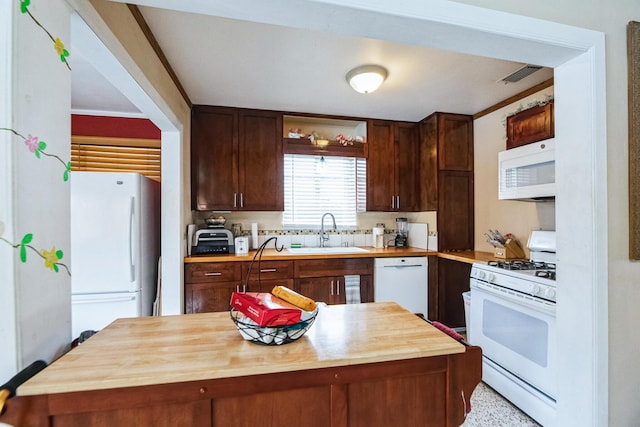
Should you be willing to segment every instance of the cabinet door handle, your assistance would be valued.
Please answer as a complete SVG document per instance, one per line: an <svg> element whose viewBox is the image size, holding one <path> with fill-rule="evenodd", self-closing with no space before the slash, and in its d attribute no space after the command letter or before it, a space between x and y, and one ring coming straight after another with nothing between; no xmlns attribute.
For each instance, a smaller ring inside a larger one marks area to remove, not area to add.
<svg viewBox="0 0 640 427"><path fill-rule="evenodd" d="M83 304L92 304L117 303L130 301L134 301L136 297L132 296L122 296L124 297L108 298L99 298L73 301L72 304L76 305Z"/></svg>
<svg viewBox="0 0 640 427"><path fill-rule="evenodd" d="M340 281L338 280L336 280L336 291L338 292L336 292L339 297L340 294Z"/></svg>
<svg viewBox="0 0 640 427"><path fill-rule="evenodd" d="M263 273L277 272L277 269L275 268L271 268L269 269L261 269L260 272Z"/></svg>
<svg viewBox="0 0 640 427"><path fill-rule="evenodd" d="M235 209L237 206L237 193L234 192L233 197L233 205Z"/></svg>
<svg viewBox="0 0 640 427"><path fill-rule="evenodd" d="M243 284L242 287L243 290L241 291L244 293L246 293L246 285ZM236 286L237 292L240 292L240 285L238 285Z"/></svg>
<svg viewBox="0 0 640 427"><path fill-rule="evenodd" d="M399 209L400 209L400 197L398 194L397 199L396 208Z"/></svg>
<svg viewBox="0 0 640 427"><path fill-rule="evenodd" d="M240 193L240 207L242 208L244 207L243 198L243 193Z"/></svg>
<svg viewBox="0 0 640 427"><path fill-rule="evenodd" d="M331 285L330 291L330 295L334 296L334 282L332 279L331 282L330 287Z"/></svg>
<svg viewBox="0 0 640 427"><path fill-rule="evenodd" d="M395 209L395 196L392 196L392 209Z"/></svg>
<svg viewBox="0 0 640 427"><path fill-rule="evenodd" d="M222 276L222 273L220 272L206 272L205 271L204 276Z"/></svg>

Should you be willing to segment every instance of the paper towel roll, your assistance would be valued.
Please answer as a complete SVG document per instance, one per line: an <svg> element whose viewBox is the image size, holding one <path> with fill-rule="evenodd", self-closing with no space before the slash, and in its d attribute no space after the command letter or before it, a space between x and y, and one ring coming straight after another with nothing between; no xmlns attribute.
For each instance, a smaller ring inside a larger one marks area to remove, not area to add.
<svg viewBox="0 0 640 427"><path fill-rule="evenodd" d="M194 232L195 234L196 225L194 224L191 224L187 225L187 240L186 245L187 253L190 257L191 254L192 248L193 241L192 243Z"/></svg>
<svg viewBox="0 0 640 427"><path fill-rule="evenodd" d="M252 249L258 249L258 228L257 223L252 223L251 225L252 239Z"/></svg>

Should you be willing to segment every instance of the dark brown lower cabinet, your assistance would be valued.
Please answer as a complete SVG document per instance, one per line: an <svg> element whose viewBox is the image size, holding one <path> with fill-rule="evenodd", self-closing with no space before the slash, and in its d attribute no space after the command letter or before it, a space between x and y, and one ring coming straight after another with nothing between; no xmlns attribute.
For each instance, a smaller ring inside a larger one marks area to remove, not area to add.
<svg viewBox="0 0 640 427"><path fill-rule="evenodd" d="M185 314L210 312L229 311L230 303L232 293L238 290L240 285L240 281L235 282L209 283L185 284Z"/></svg>
<svg viewBox="0 0 640 427"><path fill-rule="evenodd" d="M195 313L228 311L232 293L238 290L244 290L254 292L270 292L275 285L282 285L293 289L293 261L264 261L251 264L251 262L217 262L189 263L185 264L185 313Z"/></svg>
<svg viewBox="0 0 640 427"><path fill-rule="evenodd" d="M219 262L185 263L185 314L196 313L228 311L232 293L238 290L244 290L252 292L269 292L277 285L285 286L312 299L330 304L343 304L347 302L345 284L345 275L360 275L360 302L373 302L373 258L335 258L333 259L303 259L292 261L288 260L284 261L264 260L259 263L243 262Z"/></svg>
<svg viewBox="0 0 640 427"><path fill-rule="evenodd" d="M345 284L345 275L359 275L360 303L373 302L373 258L336 258L334 259L314 259L296 260L294 265L295 285L295 291L311 298L329 304L343 304L347 302Z"/></svg>
<svg viewBox="0 0 640 427"><path fill-rule="evenodd" d="M19 396L10 400L6 413L0 416L0 421L27 427L54 426L58 427L147 426L189 426L206 427L248 426L281 427L295 426L316 427L369 427L373 426L404 427L452 427L462 425L468 399L481 378L481 348L470 346L462 353L377 363L338 366L325 368L229 378L209 379L178 383L33 396Z"/></svg>
<svg viewBox="0 0 640 427"><path fill-rule="evenodd" d="M469 290L470 274L472 265L467 263L452 260L444 258L430 257L429 262L429 319L437 321L454 328L465 327L465 320L464 305L462 293Z"/></svg>
<svg viewBox="0 0 640 427"><path fill-rule="evenodd" d="M295 291L316 301L326 302L328 304L343 304L347 303L345 284L345 276L331 276L327 277L318 277L312 278L296 279ZM360 283L360 303L373 302L373 277L370 275L363 275L359 277Z"/></svg>
<svg viewBox="0 0 640 427"><path fill-rule="evenodd" d="M185 264L185 314L202 312L223 311L229 310L229 303L232 292L236 291L242 280L242 267L241 263L233 262L208 262L204 263L191 263Z"/></svg>
<svg viewBox="0 0 640 427"><path fill-rule="evenodd" d="M296 280L295 291L316 301L326 302L328 304L343 304L346 302L344 276L331 276L327 277L322 277L299 279Z"/></svg>
<svg viewBox="0 0 640 427"><path fill-rule="evenodd" d="M255 280L250 280L246 289L249 292L270 292L276 286L284 286L290 289L294 289L294 279L261 279L259 282L256 278ZM243 284L244 287L244 281Z"/></svg>
<svg viewBox="0 0 640 427"><path fill-rule="evenodd" d="M116 409L76 414L62 414L54 417L56 427L103 426L186 426L200 427L212 426L210 418L211 408L210 402L204 401L194 401L196 402L176 403L163 405L124 409Z"/></svg>

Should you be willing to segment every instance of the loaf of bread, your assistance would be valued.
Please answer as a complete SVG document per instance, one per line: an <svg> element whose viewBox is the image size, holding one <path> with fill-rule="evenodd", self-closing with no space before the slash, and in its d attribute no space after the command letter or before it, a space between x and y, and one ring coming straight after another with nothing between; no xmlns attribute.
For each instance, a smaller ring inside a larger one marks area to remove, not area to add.
<svg viewBox="0 0 640 427"><path fill-rule="evenodd" d="M292 290L284 286L279 285L274 287L271 293L275 296L289 303L306 311L313 311L316 309L316 305L315 301Z"/></svg>

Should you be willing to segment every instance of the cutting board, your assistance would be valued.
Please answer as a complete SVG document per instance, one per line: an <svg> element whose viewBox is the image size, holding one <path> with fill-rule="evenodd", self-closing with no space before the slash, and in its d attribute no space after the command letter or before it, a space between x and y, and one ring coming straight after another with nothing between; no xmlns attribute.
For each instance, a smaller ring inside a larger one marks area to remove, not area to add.
<svg viewBox="0 0 640 427"><path fill-rule="evenodd" d="M428 237L429 239L428 224L426 223L408 223L408 246L421 249L428 249Z"/></svg>

